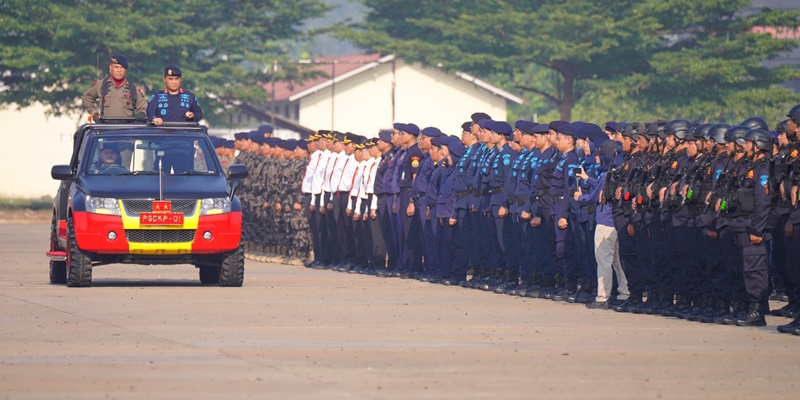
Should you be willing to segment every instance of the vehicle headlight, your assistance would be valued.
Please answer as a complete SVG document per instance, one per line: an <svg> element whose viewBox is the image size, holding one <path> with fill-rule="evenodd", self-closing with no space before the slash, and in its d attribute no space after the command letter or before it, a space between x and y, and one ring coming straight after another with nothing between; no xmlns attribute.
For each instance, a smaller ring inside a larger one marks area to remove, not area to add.
<svg viewBox="0 0 800 400"><path fill-rule="evenodd" d="M88 196L85 197L85 205L86 211L90 213L119 216L120 214L119 201L115 198L111 198Z"/></svg>
<svg viewBox="0 0 800 400"><path fill-rule="evenodd" d="M220 198L209 198L201 200L201 204L200 215L213 215L227 213L231 212L231 204L230 199L226 197Z"/></svg>

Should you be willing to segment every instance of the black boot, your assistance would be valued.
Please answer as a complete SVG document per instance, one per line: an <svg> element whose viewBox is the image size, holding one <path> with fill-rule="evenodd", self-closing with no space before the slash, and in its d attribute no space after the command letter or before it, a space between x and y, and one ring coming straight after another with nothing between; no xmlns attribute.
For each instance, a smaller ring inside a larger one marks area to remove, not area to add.
<svg viewBox="0 0 800 400"><path fill-rule="evenodd" d="M684 314L680 317L689 321L699 321L699 317L707 311L710 303L714 299L709 296L694 296L692 302L692 307L687 310L683 313Z"/></svg>
<svg viewBox="0 0 800 400"><path fill-rule="evenodd" d="M766 326L766 323L764 315L762 311L762 305L758 302L751 302L749 308L747 312L744 316L739 318L735 320L735 324L739 326Z"/></svg>
<svg viewBox="0 0 800 400"><path fill-rule="evenodd" d="M800 317L798 317L788 324L783 325L779 325L777 328L778 332L782 333L795 334L799 334L794 332L796 332L800 331Z"/></svg>
<svg viewBox="0 0 800 400"><path fill-rule="evenodd" d="M790 298L789 303L783 307L779 309L769 311L772 316L780 316L794 319L800 316L800 303L794 299Z"/></svg>
<svg viewBox="0 0 800 400"><path fill-rule="evenodd" d="M632 295L622 303L618 305L612 306L612 309L617 312L632 312L632 309L638 307L643 303L641 297L642 296L636 296Z"/></svg>
<svg viewBox="0 0 800 400"><path fill-rule="evenodd" d="M730 310L730 303L720 298L715 298L708 312L700 316L699 316L698 320L703 323L715 323L717 319L728 313Z"/></svg>
<svg viewBox="0 0 800 400"><path fill-rule="evenodd" d="M721 317L716 321L718 324L729 325L735 325L737 319L745 316L748 312L748 304L736 298L731 305L731 312Z"/></svg>

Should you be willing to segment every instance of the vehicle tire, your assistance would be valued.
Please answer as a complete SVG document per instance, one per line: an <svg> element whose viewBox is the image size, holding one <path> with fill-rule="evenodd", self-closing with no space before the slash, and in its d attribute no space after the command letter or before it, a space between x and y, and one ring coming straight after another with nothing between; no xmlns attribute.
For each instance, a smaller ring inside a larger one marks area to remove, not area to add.
<svg viewBox="0 0 800 400"><path fill-rule="evenodd" d="M199 277L202 284L219 284L220 280L220 267L214 266L198 266L199 273Z"/></svg>
<svg viewBox="0 0 800 400"><path fill-rule="evenodd" d="M72 287L87 287L91 286L92 274L92 265L91 258L82 252L79 248L76 241L73 221L71 217L68 217L67 222L67 267L67 286Z"/></svg>
<svg viewBox="0 0 800 400"><path fill-rule="evenodd" d="M51 261L49 262L50 272L50 283L57 284L64 284L67 280L66 269L67 271L66 261ZM58 221L54 212L51 224L51 246L50 251L57 251L62 250L58 243Z"/></svg>
<svg viewBox="0 0 800 400"><path fill-rule="evenodd" d="M244 271L244 248L240 243L240 246L235 250L223 254L221 260L219 279L219 285L227 287L241 287L243 283Z"/></svg>

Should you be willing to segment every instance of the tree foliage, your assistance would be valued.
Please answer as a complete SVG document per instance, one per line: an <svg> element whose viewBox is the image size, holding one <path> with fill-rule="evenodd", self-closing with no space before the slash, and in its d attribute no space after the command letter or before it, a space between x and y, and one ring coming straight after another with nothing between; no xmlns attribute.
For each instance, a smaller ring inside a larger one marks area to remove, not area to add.
<svg viewBox="0 0 800 400"><path fill-rule="evenodd" d="M238 103L263 101L267 94L258 84L274 79L300 79L298 70L286 68L291 63L285 63L287 45L315 36L319 30L303 31L302 25L305 20L323 15L328 9L321 0L265 0L261 1L167 0L54 0L5 0L0 3L0 105L14 104L24 107L36 102L44 103L55 115L80 110L78 98L101 75L106 76L110 55L119 53L129 60L128 78L150 93L163 87L163 67L172 63L180 67L184 75L183 86L197 95L210 122L223 122L222 117ZM284 68L272 68L279 63Z"/></svg>
<svg viewBox="0 0 800 400"><path fill-rule="evenodd" d="M770 36L750 33L754 25L798 26L797 13L764 9L753 15L741 15L747 0L525 0L444 1L426 0L411 3L397 0L360 0L370 9L365 22L342 31L339 35L370 50L396 54L406 59L487 76L543 99L560 118L570 119L573 107L594 114L604 111L621 119L640 118L644 115L686 115L702 119L728 114L733 107L748 113L787 102L791 92L775 85L797 77L797 71L789 67L767 69L761 63L797 46L797 42L776 40ZM767 100L764 107L755 107L747 99ZM534 102L532 112L538 112L542 102Z"/></svg>

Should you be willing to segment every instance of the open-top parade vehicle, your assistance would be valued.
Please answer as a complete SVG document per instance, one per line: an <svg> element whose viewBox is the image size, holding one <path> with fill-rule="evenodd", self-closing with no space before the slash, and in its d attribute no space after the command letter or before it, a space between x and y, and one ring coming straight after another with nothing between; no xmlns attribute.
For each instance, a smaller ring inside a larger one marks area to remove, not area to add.
<svg viewBox="0 0 800 400"><path fill-rule="evenodd" d="M242 286L244 273L244 253L241 241L242 214L239 200L235 195L236 189L249 172L244 165L231 165L227 178L204 128L194 123L179 123L156 127L128 120L107 121L103 123L83 125L76 130L73 154L69 165L54 165L50 175L61 183L53 204L49 257L51 283L64 283L74 287L91 286L93 267L116 263L149 265L154 264L192 264L198 268L201 283L225 286Z"/></svg>

